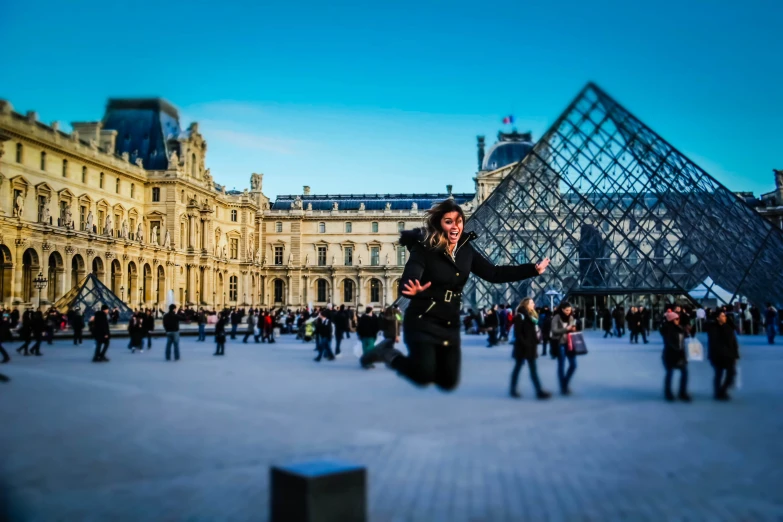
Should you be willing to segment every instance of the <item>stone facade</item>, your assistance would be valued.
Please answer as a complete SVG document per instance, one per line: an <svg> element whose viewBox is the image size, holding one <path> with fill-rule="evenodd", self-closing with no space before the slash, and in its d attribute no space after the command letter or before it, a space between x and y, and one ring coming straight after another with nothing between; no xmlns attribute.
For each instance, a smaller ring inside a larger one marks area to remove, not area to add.
<svg viewBox="0 0 783 522"><path fill-rule="evenodd" d="M206 142L194 122L185 133L176 128L168 138L162 169L146 169L143 154L120 152L124 140L134 140L115 129L103 129L103 122L74 122L72 134L63 133L56 122L49 125L39 122L36 113L17 114L9 103L0 100L0 302L6 305L36 305L39 297L32 281L41 272L49 281L41 296L43 304L55 302L91 271L131 307L163 306L172 290L176 304L202 305L295 306L330 303L381 307L394 301L406 254L396 244L399 229L421 226L424 207L376 204L398 196L367 196L356 209L341 209L339 196L326 210L312 209L307 189L284 209L263 194L263 174L251 174L249 190L231 192L214 182L209 170L205 168ZM430 200L448 198L449 194L428 195ZM159 100L170 114L174 110Z"/></svg>

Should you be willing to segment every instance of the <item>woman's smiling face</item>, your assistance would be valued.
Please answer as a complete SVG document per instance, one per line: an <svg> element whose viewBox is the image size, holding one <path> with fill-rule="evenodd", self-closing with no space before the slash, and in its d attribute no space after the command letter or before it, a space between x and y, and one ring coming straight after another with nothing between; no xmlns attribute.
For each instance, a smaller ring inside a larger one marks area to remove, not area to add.
<svg viewBox="0 0 783 522"><path fill-rule="evenodd" d="M450 245L455 245L459 240L464 226L463 219L457 211L444 214L441 220L440 225Z"/></svg>

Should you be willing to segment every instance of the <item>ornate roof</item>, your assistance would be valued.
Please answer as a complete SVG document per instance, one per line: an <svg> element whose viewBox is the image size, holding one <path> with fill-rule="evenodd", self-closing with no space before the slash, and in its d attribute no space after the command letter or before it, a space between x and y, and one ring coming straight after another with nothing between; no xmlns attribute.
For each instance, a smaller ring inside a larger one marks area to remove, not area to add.
<svg viewBox="0 0 783 522"><path fill-rule="evenodd" d="M308 204L312 204L312 210L332 210L336 201L340 210L359 210L363 202L365 210L385 210L388 202L391 210L410 210L415 202L419 210L425 210L431 208L436 202L453 197L458 204L464 204L474 199L475 193L445 194L374 194L324 195L279 195L271 206L271 210L289 210L298 197L301 200L304 208L308 209Z"/></svg>

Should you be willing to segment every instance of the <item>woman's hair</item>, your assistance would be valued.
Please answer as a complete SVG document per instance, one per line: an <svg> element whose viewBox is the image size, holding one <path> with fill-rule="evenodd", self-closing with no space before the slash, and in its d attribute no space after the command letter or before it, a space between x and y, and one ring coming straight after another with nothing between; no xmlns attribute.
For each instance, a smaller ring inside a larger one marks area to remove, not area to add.
<svg viewBox="0 0 783 522"><path fill-rule="evenodd" d="M521 313L529 316L533 319L538 319L538 314L534 306L531 311L527 310L528 303L533 301L533 299L529 297L525 297L520 303L517 309L517 313Z"/></svg>
<svg viewBox="0 0 783 522"><path fill-rule="evenodd" d="M448 199L435 204L426 212L425 231L425 243L434 248L445 249L448 244L448 240L441 227L441 220L444 214L453 212L457 212L460 218L465 222L465 216L461 207L452 199Z"/></svg>

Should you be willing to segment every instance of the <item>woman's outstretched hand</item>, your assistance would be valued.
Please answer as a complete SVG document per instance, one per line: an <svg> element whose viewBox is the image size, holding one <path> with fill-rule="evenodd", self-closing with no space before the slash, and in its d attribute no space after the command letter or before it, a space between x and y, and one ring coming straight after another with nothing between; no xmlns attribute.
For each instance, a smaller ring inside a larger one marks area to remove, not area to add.
<svg viewBox="0 0 783 522"><path fill-rule="evenodd" d="M536 264L535 267L538 273L538 274L542 274L550 263L550 259L549 258L545 258L545 259Z"/></svg>
<svg viewBox="0 0 783 522"><path fill-rule="evenodd" d="M421 292L427 289L431 286L431 282L426 283L425 285L421 285L419 281L415 280L411 281L409 279L404 285L402 292L403 295L410 297L412 297Z"/></svg>

